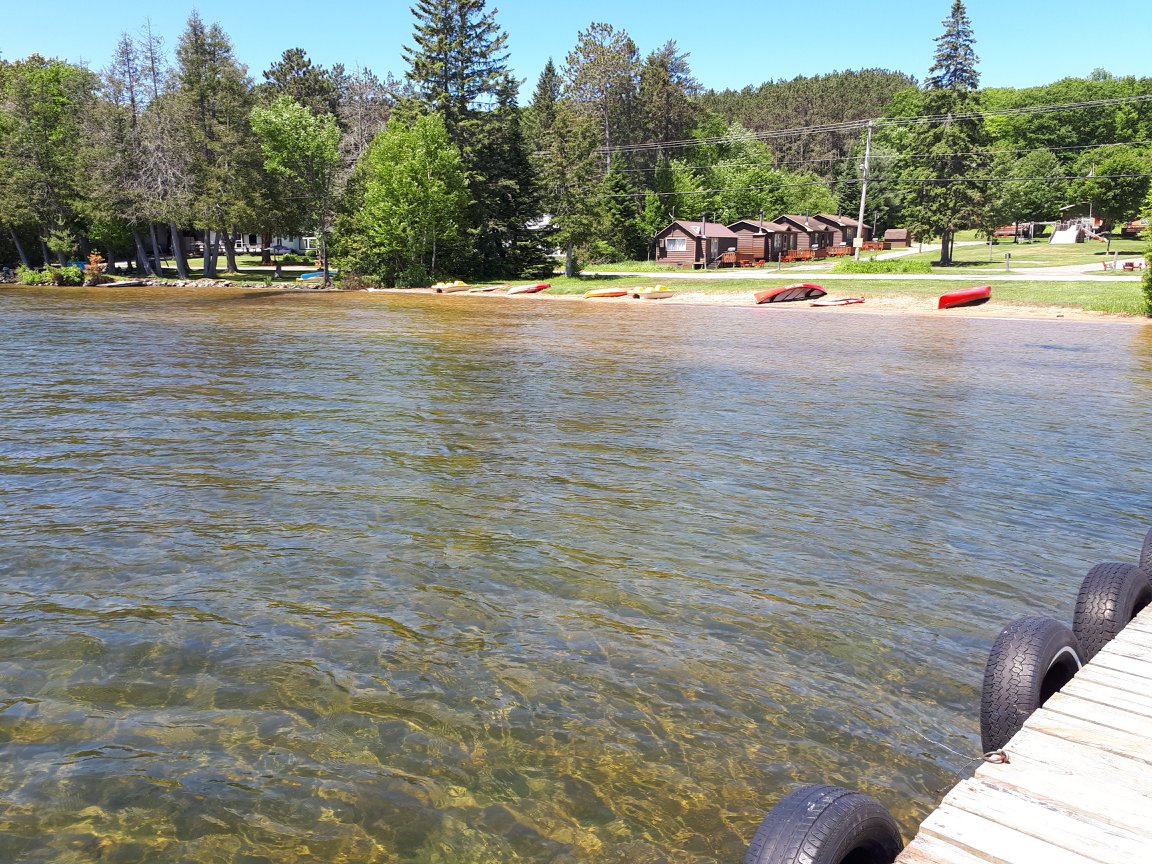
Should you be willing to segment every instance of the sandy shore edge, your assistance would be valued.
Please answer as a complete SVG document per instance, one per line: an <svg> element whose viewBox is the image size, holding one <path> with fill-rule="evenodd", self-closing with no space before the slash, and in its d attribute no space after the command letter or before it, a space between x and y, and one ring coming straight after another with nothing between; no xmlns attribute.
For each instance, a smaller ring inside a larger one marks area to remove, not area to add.
<svg viewBox="0 0 1152 864"><path fill-rule="evenodd" d="M844 306L811 307L809 300L757 305L751 291L699 292L677 289L672 296L656 300L637 300L630 297L588 299L577 293L554 294L546 292L510 296L500 291L477 293L459 292L439 295L432 289L397 288L393 289L374 289L372 293L409 295L420 294L444 297L446 301L481 298L523 302L544 300L549 301L577 301L602 305L624 305L634 307L657 307L691 305L722 307L740 307L788 314L803 310L830 315L919 315L995 319L1021 319L1122 322L1140 325L1152 323L1152 318L1138 317L1091 311L1073 307L1033 306L998 303L994 299L983 305L942 310L936 309L936 298L901 296L866 298L865 302ZM829 298L843 296L830 291Z"/></svg>

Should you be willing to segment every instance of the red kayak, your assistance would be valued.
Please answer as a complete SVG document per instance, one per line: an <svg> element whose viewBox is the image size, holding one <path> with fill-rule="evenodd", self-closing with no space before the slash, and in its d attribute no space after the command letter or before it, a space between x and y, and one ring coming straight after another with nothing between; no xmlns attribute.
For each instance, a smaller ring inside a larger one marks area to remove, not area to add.
<svg viewBox="0 0 1152 864"><path fill-rule="evenodd" d="M511 295L537 293L551 287L549 283L538 283L534 284L513 287L508 289L507 294Z"/></svg>
<svg viewBox="0 0 1152 864"><path fill-rule="evenodd" d="M826 292L822 286L809 283L796 283L755 293L754 297L757 304L813 299L824 296Z"/></svg>
<svg viewBox="0 0 1152 864"><path fill-rule="evenodd" d="M985 285L972 288L964 289L944 294L939 298L938 309L954 308L959 307L981 305L990 299L991 285Z"/></svg>

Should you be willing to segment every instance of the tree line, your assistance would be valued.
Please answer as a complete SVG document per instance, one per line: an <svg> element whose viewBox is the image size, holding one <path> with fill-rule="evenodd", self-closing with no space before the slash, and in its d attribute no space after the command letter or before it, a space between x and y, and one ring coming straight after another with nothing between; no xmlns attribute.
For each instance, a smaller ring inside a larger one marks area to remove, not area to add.
<svg viewBox="0 0 1152 864"><path fill-rule="evenodd" d="M69 260L95 249L157 275L169 254L178 276L192 275L180 237L192 231L204 242L202 275L236 269L235 240L256 233L266 251L275 236L317 235L321 262L384 284L420 285L447 274L496 279L549 273L559 249L571 274L583 263L647 258L652 235L674 218L723 222L809 212L857 213L867 118L872 119L866 223L944 238L944 261L956 229L1054 218L1062 207L1086 201L1109 222L1134 217L1147 194L1152 170L1152 99L1152 79L1116 78L1103 71L1041 87L980 89L972 31L962 1L954 0L925 82L885 69L836 72L720 92L704 89L692 74L688 54L672 41L643 53L627 32L597 21L580 32L564 56L548 62L525 105L509 65L506 36L485 0L416 0L403 77L315 65L301 48L291 48L255 82L222 29L192 13L171 54L150 27L121 37L106 68L96 71L39 55L0 63L0 259L32 266ZM1046 111L1073 102L1087 107Z"/></svg>

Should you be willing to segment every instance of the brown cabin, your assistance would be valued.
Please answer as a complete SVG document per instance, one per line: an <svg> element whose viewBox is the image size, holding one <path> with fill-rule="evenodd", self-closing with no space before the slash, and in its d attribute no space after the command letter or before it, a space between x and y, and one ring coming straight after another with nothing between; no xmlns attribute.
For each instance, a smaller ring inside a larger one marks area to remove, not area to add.
<svg viewBox="0 0 1152 864"><path fill-rule="evenodd" d="M781 225L790 226L797 232L796 246L792 253L783 255L783 260L808 260L814 258L823 258L828 254L827 250L834 245L834 234L831 227L812 216L795 214L784 214L773 220Z"/></svg>
<svg viewBox="0 0 1152 864"><path fill-rule="evenodd" d="M745 219L732 223L727 227L738 237L737 258L753 264L762 262L779 261L782 256L788 252L796 249L798 232L793 226L760 220Z"/></svg>
<svg viewBox="0 0 1152 864"><path fill-rule="evenodd" d="M865 241L871 240L871 227L849 216L825 214L815 214L814 219L831 227L834 233L834 240L833 245L851 247L855 238L859 236Z"/></svg>
<svg viewBox="0 0 1152 864"><path fill-rule="evenodd" d="M890 248L911 247L913 240L908 229L890 228L885 231L883 238L885 244L890 244Z"/></svg>
<svg viewBox="0 0 1152 864"><path fill-rule="evenodd" d="M735 253L738 242L738 236L722 224L680 220L676 220L655 235L655 260L659 263L696 268L719 264L726 253Z"/></svg>

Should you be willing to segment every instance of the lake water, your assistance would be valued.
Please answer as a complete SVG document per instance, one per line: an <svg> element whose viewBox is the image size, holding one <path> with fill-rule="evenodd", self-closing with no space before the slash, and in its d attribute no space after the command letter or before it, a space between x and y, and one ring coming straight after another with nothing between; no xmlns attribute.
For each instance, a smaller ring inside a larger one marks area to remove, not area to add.
<svg viewBox="0 0 1152 864"><path fill-rule="evenodd" d="M1070 618L1079 581L1100 560L1133 560L1152 519L1152 327L1138 324L851 315L828 310L631 305L460 297L17 289L0 294L0 860L15 862L620 862L737 862L762 813L797 782L832 782L875 793L910 833L978 752L978 693L987 650L1002 624L1023 613Z"/></svg>

